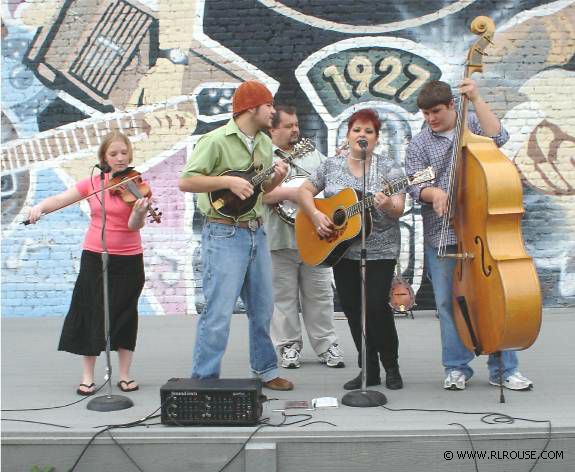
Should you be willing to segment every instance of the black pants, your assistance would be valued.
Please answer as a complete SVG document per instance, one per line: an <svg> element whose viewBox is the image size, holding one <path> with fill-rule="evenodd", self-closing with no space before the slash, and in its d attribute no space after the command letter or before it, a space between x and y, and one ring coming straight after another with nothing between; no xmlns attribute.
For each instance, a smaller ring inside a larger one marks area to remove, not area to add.
<svg viewBox="0 0 575 472"><path fill-rule="evenodd" d="M398 351L399 343L393 313L388 303L390 287L394 272L396 260L368 260L366 264L366 349L367 371L368 377L378 376L380 371L379 360L386 369L398 366ZM358 352L361 353L362 338L361 317L361 284L360 261L343 258L334 267L334 275L336 287L340 303L347 318L351 333ZM358 362L361 368L361 354Z"/></svg>

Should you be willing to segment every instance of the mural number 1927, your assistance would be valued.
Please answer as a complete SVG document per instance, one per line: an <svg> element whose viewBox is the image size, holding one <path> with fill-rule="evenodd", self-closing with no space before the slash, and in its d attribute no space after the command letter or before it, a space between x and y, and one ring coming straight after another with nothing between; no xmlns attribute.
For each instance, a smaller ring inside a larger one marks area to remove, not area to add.
<svg viewBox="0 0 575 472"><path fill-rule="evenodd" d="M391 98L397 96L398 101L405 101L419 89L430 77L430 72L417 64L411 63L404 65L399 57L393 56L388 56L381 59L374 64L367 56L359 55L352 57L346 65L343 74L337 66L333 64L326 67L323 72L323 76L331 83L336 93L342 101L347 102L352 98L352 93L358 98L369 92L376 97Z"/></svg>

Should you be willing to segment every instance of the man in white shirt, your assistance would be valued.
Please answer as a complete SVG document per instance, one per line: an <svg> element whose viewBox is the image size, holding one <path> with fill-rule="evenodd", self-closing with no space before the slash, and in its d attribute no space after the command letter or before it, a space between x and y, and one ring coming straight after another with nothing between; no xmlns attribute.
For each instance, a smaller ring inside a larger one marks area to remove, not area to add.
<svg viewBox="0 0 575 472"><path fill-rule="evenodd" d="M271 332L272 339L281 356L281 366L285 368L299 368L303 341L299 310L301 305L302 319L307 331L311 346L323 364L329 367L344 367L343 354L337 340L334 327L333 297L331 268L308 266L302 262L296 244L293 224L286 222L285 212L281 218L276 205L289 202L292 208L297 204L297 187L289 184L290 180L297 183L297 177L307 177L325 158L322 154L315 150L291 161L287 180L269 193L264 194L266 228L272 257L274 298L274 314L272 319ZM300 138L299 125L295 107L276 106L276 114L273 119L270 133L276 154L291 153Z"/></svg>

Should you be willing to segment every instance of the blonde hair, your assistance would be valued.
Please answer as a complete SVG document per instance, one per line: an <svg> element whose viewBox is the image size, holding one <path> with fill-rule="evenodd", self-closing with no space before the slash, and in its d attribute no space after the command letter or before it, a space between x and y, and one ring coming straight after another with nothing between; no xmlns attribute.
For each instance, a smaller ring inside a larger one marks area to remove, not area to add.
<svg viewBox="0 0 575 472"><path fill-rule="evenodd" d="M118 131L113 131L105 136L98 150L98 157L100 165L106 164L106 153L111 144L116 141L122 141L127 147L130 161L130 164L133 160L133 150L132 145L128 137L124 134Z"/></svg>

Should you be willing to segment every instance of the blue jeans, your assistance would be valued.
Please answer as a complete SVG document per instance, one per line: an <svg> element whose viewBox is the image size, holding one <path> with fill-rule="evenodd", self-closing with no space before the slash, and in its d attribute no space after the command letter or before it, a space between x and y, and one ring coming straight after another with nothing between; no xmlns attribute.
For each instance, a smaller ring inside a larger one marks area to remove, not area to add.
<svg viewBox="0 0 575 472"><path fill-rule="evenodd" d="M438 258L437 249L425 244L425 260L427 268L427 274L431 281L440 323L442 350L442 361L446 374L453 370L458 370L464 373L469 380L474 372L468 364L474 357L474 353L468 350L460 339L457 330L453 317L452 302L452 286L453 276L456 260L449 258ZM504 380L516 372L518 364L516 351L502 351L503 376ZM491 380L499 381L499 359L492 353L488 358L489 375ZM455 252L456 246L447 247L447 252Z"/></svg>
<svg viewBox="0 0 575 472"><path fill-rule="evenodd" d="M204 227L202 233L203 289L206 303L198 321L197 331L192 371L192 378L219 378L222 358L227 345L231 319L237 299L240 295L246 307L249 322L249 337L250 363L252 372L264 382L274 379L278 376L276 353L269 334L271 318L273 313L273 298L271 260L264 229L260 227L256 231L231 225L209 222Z"/></svg>

